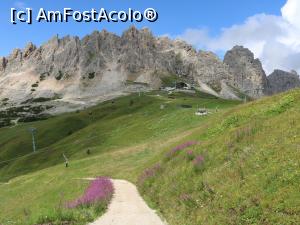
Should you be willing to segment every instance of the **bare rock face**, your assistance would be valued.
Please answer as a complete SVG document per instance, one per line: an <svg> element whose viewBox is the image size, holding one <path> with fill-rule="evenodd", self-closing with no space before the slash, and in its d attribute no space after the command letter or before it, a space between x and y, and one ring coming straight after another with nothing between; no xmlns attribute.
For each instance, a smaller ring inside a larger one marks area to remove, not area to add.
<svg viewBox="0 0 300 225"><path fill-rule="evenodd" d="M267 93L266 87L268 86L267 81L266 75L262 67L260 60L254 58L254 54L248 49L241 46L235 46L233 49L227 52L224 58L224 63L228 65L230 73L233 75L233 84L236 88L240 90L249 96L254 98L258 98L263 96Z"/></svg>
<svg viewBox="0 0 300 225"><path fill-rule="evenodd" d="M4 57L0 57L0 72L5 70L7 62L7 59Z"/></svg>
<svg viewBox="0 0 300 225"><path fill-rule="evenodd" d="M199 65L198 71L197 71L203 81L208 82L215 80L215 81L226 80L230 80L231 76L229 72L229 67L226 65L222 63L222 62L214 53L210 52L200 51L198 54L198 67Z"/></svg>
<svg viewBox="0 0 300 225"><path fill-rule="evenodd" d="M146 28L139 30L132 26L120 36L104 31L96 31L82 38L68 36L61 38L55 36L38 48L30 42L23 50L15 49L8 57L0 59L0 99L9 98L11 103L19 104L28 100L39 98L55 99L57 103L62 102L63 107L69 104L75 105L85 107L102 100L134 91L156 89L161 86L161 77L175 75L206 92L211 93L219 97L235 98L234 94L229 93L229 88L225 84L233 79L228 66L219 60L217 56L210 52L196 51L192 46L181 40L172 40L166 37L155 38L149 29Z"/></svg>
<svg viewBox="0 0 300 225"><path fill-rule="evenodd" d="M23 55L24 55L24 59L25 58L31 57L30 56L36 49L36 47L33 43L29 42L31 43L27 43L29 44L25 47Z"/></svg>
<svg viewBox="0 0 300 225"><path fill-rule="evenodd" d="M148 29L137 30L135 27L131 27L129 30L125 31L121 37L120 44L121 48L121 52L119 63L124 66L125 70L129 73L134 74L139 73L146 70L153 69L157 63L157 59L158 51L156 44L156 40Z"/></svg>
<svg viewBox="0 0 300 225"><path fill-rule="evenodd" d="M229 81L233 78L232 77L229 71L229 67L220 60L214 53L210 52L201 51L198 53L197 62L197 66L196 77L197 77L211 88L218 93L220 93L222 89L222 81Z"/></svg>
<svg viewBox="0 0 300 225"><path fill-rule="evenodd" d="M299 75L294 71L288 72L280 70L275 70L274 72L267 77L269 85L268 94L274 94L282 92L295 88L300 87L300 82Z"/></svg>
<svg viewBox="0 0 300 225"><path fill-rule="evenodd" d="M85 106L112 97L121 95L127 92L159 88L161 84L160 76L173 74L185 77L191 81L193 80L193 63L196 59L197 53L193 48L185 43L174 42L169 39L161 40L153 36L147 28L141 30L131 27L120 36L108 32L104 30L100 32L96 31L82 38L67 36L60 39L57 35L38 48L30 42L23 50L17 48L7 57L0 59L0 99L10 98L10 102L18 104L25 102L29 99L44 98L51 99L60 95L59 101ZM192 56L186 57L191 51L195 59L191 60ZM141 88L141 83L146 84Z"/></svg>
<svg viewBox="0 0 300 225"><path fill-rule="evenodd" d="M145 91L159 88L162 84L162 78L166 76L175 76L201 90L219 97L234 99L239 99L237 90L255 98L263 96L268 88L268 82L259 60L255 59L250 50L237 46L227 53L223 63L213 52L198 51L186 42L179 40L172 40L166 37L154 37L150 30L146 28L139 30L132 26L120 36L104 31L96 31L82 38L68 36L61 38L55 36L39 47L30 43L22 50L17 48L7 57L0 58L0 99L9 99L9 104L21 105L25 102L32 102L32 99L48 99L55 104L50 113L59 113L89 106L101 101L125 94L129 92Z"/></svg>

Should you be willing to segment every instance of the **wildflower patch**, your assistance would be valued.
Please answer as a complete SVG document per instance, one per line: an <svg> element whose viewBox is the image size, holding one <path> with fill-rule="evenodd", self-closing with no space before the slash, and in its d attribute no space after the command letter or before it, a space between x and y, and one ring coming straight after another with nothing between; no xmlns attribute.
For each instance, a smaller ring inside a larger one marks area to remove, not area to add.
<svg viewBox="0 0 300 225"><path fill-rule="evenodd" d="M182 144L178 145L172 149L166 154L166 158L169 159L173 158L175 156L180 152L185 149L194 145L198 144L198 142L196 141L188 141Z"/></svg>
<svg viewBox="0 0 300 225"><path fill-rule="evenodd" d="M67 203L67 208L72 208L88 206L96 205L100 205L105 207L111 199L113 195L114 191L114 188L112 183L110 179L105 177L98 177L90 183L90 184L82 196L75 200Z"/></svg>

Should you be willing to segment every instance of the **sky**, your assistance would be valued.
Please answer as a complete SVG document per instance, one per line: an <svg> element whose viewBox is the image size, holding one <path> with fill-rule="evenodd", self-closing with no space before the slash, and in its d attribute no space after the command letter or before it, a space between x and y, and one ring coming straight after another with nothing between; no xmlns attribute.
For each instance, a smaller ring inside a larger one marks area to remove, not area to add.
<svg viewBox="0 0 300 225"><path fill-rule="evenodd" d="M76 35L80 37L89 34L93 31L105 29L120 35L124 30L133 25L139 28L146 27L150 28L154 34L159 36L166 35L170 37L183 39L198 49L212 51L222 57L224 53L235 45L242 45L253 51L256 57L260 58L267 73L271 73L274 69L295 70L300 71L300 13L300 0L253 0L249 1L233 0L215 0L203 1L199 0L171 1L154 0L150 1L132 0L62 0L58 1L48 0L41 1L37 0L9 0L0 2L0 26L1 32L0 39L1 43L0 56L7 56L15 48L24 48L29 41L39 46L58 33L59 37L67 35ZM15 8L21 10L28 7L37 12L41 7L47 10L61 10L66 7L81 11L95 9L105 8L109 10L126 10L130 8L143 11L147 8L155 8L159 16L157 21L152 23L147 21L140 23L109 23L105 22L99 23L78 23L74 22L62 23L34 23L30 25L24 23L13 25L10 21L10 9Z"/></svg>

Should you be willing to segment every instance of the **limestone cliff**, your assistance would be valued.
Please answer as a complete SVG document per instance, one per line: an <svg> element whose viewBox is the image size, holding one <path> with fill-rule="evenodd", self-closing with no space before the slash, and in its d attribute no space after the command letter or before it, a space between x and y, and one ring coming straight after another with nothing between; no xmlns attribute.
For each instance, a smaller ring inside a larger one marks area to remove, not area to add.
<svg viewBox="0 0 300 225"><path fill-rule="evenodd" d="M61 38L55 36L44 44L38 47L31 42L23 49L16 49L7 57L0 58L0 101L5 99L5 107L33 102L33 99L46 99L54 103L50 113L56 113L75 110L83 107L87 107L101 101L125 94L129 92L144 91L161 88L163 77L168 76L174 76L189 83L196 88L220 97L234 99L239 99L241 92L256 99L270 91L268 84L272 79L268 82L259 59L254 59L253 53L248 49L238 46L227 52L223 63L213 52L198 51L186 42L179 40L172 40L166 37L155 37L147 27L138 31L135 27L131 27L120 36L106 31L96 31L82 38L68 36ZM275 92L284 90L276 84Z"/></svg>
<svg viewBox="0 0 300 225"><path fill-rule="evenodd" d="M282 92L295 88L300 87L300 82L299 75L294 71L290 72L286 72L281 70L275 70L274 72L267 77L269 85L268 94L274 94Z"/></svg>
<svg viewBox="0 0 300 225"><path fill-rule="evenodd" d="M226 53L224 59L224 63L228 65L230 73L233 77L232 81L234 86L238 89L243 92L247 95L254 98L258 98L263 96L266 94L266 90L268 85L266 75L262 67L260 60L254 58L254 54L248 49L241 46L235 46L234 48Z"/></svg>

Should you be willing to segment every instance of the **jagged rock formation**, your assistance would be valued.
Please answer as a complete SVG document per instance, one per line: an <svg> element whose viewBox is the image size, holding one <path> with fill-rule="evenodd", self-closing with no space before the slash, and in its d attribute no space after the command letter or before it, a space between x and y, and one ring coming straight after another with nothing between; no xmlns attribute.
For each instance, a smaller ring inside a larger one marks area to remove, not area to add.
<svg viewBox="0 0 300 225"><path fill-rule="evenodd" d="M160 88L162 76L175 75L197 86L206 84L206 89L212 88L218 94L221 90L221 81L230 79L228 68L212 53L202 51L198 52L190 45L180 40L174 41L164 37L156 39L147 28L140 30L132 27L119 36L108 32L104 30L100 32L96 31L81 40L77 37L68 36L60 39L56 36L38 48L30 42L24 50L16 49L6 58L2 58L0 62L0 98L9 98L11 102L20 103L33 98L52 98L58 95L62 98L56 102L65 102L75 104L84 104L119 95L127 91L147 90L153 88ZM136 82L140 85L128 85L128 81ZM6 90L8 86L12 88Z"/></svg>
<svg viewBox="0 0 300 225"><path fill-rule="evenodd" d="M38 100L49 100L47 108L50 113L56 113L74 110L92 105L98 102L130 92L143 91L154 89L161 87L163 78L167 76L176 76L181 80L188 83L201 90L220 97L234 99L239 99L241 93L256 98L263 96L268 88L268 82L259 60L255 59L250 50L237 46L227 53L223 63L214 53L195 50L192 46L181 40L172 40L166 37L154 37L150 31L146 28L139 30L132 26L120 36L108 32L104 30L100 32L96 31L82 38L67 36L63 38L56 36L38 48L31 42L22 50L17 48L7 57L0 58L0 103L5 98L5 107L18 106L26 104L32 104Z"/></svg>
<svg viewBox="0 0 300 225"><path fill-rule="evenodd" d="M287 72L280 70L275 70L274 72L267 77L269 85L268 94L274 94L282 92L295 88L300 87L300 81L299 76L296 71Z"/></svg>
<svg viewBox="0 0 300 225"><path fill-rule="evenodd" d="M200 51L198 54L198 66L197 73L203 82L208 83L214 83L212 82L218 83L222 80L228 80L228 81L232 79L232 75L229 72L229 68L227 65L223 64L220 60L214 53L210 52Z"/></svg>
<svg viewBox="0 0 300 225"><path fill-rule="evenodd" d="M230 73L233 75L233 84L235 87L249 96L255 98L263 97L266 93L266 89L268 85L266 75L262 67L260 60L254 58L254 54L248 49L241 46L235 46L233 49L227 52L224 58L224 63L228 65Z"/></svg>

